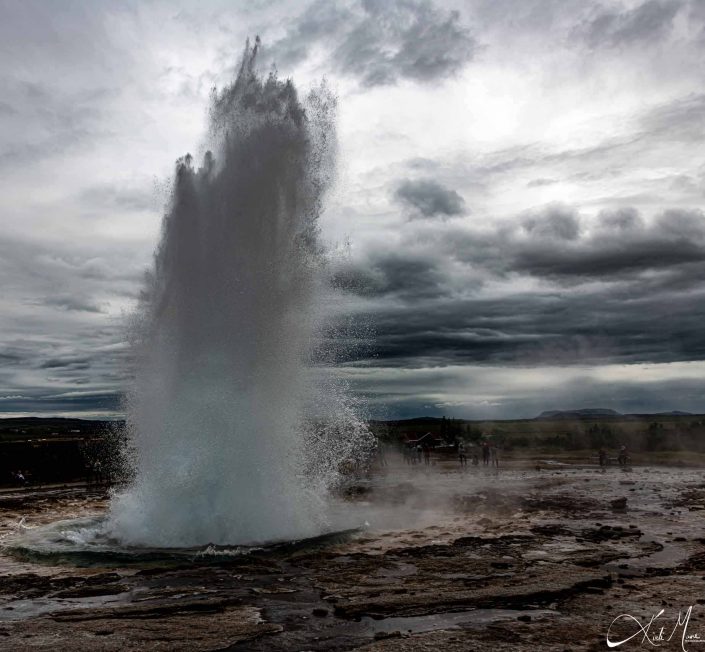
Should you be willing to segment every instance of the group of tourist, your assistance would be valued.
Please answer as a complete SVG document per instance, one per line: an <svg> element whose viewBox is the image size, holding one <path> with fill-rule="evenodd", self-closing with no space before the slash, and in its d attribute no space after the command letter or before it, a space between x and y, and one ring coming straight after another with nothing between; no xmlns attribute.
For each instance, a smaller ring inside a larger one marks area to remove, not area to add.
<svg viewBox="0 0 705 652"><path fill-rule="evenodd" d="M467 468L469 460L473 466L479 466L481 461L483 466L499 467L499 448L492 442L484 439L479 445L468 446L461 440L457 446L457 453L461 468ZM411 443L404 446L402 450L404 461L409 465L425 464L427 466L431 464L431 452L432 448L428 445L417 444Z"/></svg>
<svg viewBox="0 0 705 652"><path fill-rule="evenodd" d="M617 461L620 467L626 467L628 464L630 459L626 445L622 445L618 453L617 457ZM610 464L610 459L607 452L603 447L598 450L598 457L599 465L602 467L606 466Z"/></svg>
<svg viewBox="0 0 705 652"><path fill-rule="evenodd" d="M462 439L458 444L457 449L458 457L461 467L465 468L468 464L468 457L471 458L473 466L478 466L481 458L483 466L499 467L499 457L498 448L492 441L484 440L478 445L467 447Z"/></svg>
<svg viewBox="0 0 705 652"><path fill-rule="evenodd" d="M403 448L404 461L409 465L422 464L422 459L426 466L431 464L431 446L418 444L416 445L408 445Z"/></svg>

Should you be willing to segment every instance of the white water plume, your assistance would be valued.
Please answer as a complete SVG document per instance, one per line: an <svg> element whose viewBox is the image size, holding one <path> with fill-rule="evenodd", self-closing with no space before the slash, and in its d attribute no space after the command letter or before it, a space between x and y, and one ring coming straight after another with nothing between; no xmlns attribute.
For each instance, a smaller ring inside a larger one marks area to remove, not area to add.
<svg viewBox="0 0 705 652"><path fill-rule="evenodd" d="M237 544L311 536L325 530L326 494L345 466L370 444L370 437L343 385L316 371L313 361L325 323L326 301L331 295L324 282L325 259L316 226L325 193L333 180L335 159L335 97L323 86L300 101L292 81L280 81L274 73L263 79L254 71L259 42L246 48L236 81L212 97L208 140L211 148L197 168L189 155L180 160L155 262L136 320L134 350L138 373L128 401L128 427L134 451L135 479L128 489L113 498L109 520L110 533L125 544L177 547L205 544Z"/></svg>

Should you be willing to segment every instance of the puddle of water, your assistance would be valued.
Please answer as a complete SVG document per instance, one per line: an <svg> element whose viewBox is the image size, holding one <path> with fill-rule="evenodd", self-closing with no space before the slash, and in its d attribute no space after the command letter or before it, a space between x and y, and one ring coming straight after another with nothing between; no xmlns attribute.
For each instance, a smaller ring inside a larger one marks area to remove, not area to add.
<svg viewBox="0 0 705 652"><path fill-rule="evenodd" d="M23 620L55 612L85 609L89 607L102 607L114 603L123 603L129 600L131 594L126 592L109 595L70 599L48 598L13 600L0 607L0 622Z"/></svg>
<svg viewBox="0 0 705 652"><path fill-rule="evenodd" d="M521 610L499 609L475 609L465 611L418 616L404 617L393 617L376 620L369 617L363 617L362 621L373 633L382 632L390 633L395 631L416 633L449 629L461 629L479 627L502 621L515 620L520 616L530 616L532 620L558 616L559 612L552 610Z"/></svg>

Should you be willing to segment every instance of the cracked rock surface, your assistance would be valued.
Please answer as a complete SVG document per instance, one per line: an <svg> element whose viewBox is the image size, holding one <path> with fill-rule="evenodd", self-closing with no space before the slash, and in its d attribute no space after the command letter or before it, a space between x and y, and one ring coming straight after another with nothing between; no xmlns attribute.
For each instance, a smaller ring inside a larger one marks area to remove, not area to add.
<svg viewBox="0 0 705 652"><path fill-rule="evenodd" d="M567 466L543 472L516 464L498 473L475 468L462 473L452 461L438 461L428 469L393 464L348 487L337 507L353 521L370 525L347 536L326 538L295 546L270 548L235 557L206 559L153 559L136 563L103 558L85 564L59 559L41 561L13 547L22 528L104 512L108 497L81 489L0 491L0 650L102 651L123 650L364 650L387 651L503 649L520 650L604 650L609 625L623 612L646 620L663 608L670 629L678 612L693 606L688 631L705 637L705 529L700 516L703 499L703 472L697 469L635 468L628 474L612 467L603 473L591 466ZM681 649L678 635L662 649Z"/></svg>

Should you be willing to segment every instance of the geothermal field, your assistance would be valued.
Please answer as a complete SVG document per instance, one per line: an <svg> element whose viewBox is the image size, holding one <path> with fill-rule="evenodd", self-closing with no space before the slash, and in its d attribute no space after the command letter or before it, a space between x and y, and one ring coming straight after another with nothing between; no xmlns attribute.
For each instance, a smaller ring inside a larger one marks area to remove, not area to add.
<svg viewBox="0 0 705 652"><path fill-rule="evenodd" d="M680 649L681 639L705 630L705 534L701 523L705 502L705 477L702 469L664 466L598 467L596 463L502 460L499 471L480 465L462 470L456 459L433 454L429 463L409 464L394 452L346 484L334 501L334 510L344 514L351 528L308 539L250 547L205 545L186 549L96 547L90 524L110 508L106 493L81 487L4 491L0 496L0 650L355 650L602 650L607 643L631 638L626 649L636 649L643 635L626 613L644 625L659 614L648 635L654 638L662 627L673 649Z"/></svg>

